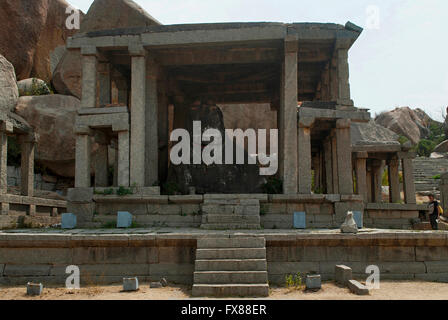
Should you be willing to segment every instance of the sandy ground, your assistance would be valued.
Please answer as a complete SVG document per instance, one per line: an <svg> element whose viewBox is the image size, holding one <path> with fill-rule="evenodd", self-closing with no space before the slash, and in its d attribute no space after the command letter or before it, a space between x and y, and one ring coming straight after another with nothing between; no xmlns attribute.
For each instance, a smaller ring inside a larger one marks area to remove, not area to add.
<svg viewBox="0 0 448 320"><path fill-rule="evenodd" d="M399 281L382 281L380 290L371 290L370 296L357 296L353 294L346 288L337 287L333 282L324 283L321 290L317 292L305 292L303 289L271 288L271 293L269 299L280 300L397 300L448 300L448 284L443 283ZM168 287L157 289L150 289L148 284L143 284L138 292L129 293L121 292L122 287L118 285L82 288L79 290L68 290L61 288L45 288L42 296L38 297L27 297L25 287L0 287L0 300L179 300L190 299L191 287L185 286Z"/></svg>

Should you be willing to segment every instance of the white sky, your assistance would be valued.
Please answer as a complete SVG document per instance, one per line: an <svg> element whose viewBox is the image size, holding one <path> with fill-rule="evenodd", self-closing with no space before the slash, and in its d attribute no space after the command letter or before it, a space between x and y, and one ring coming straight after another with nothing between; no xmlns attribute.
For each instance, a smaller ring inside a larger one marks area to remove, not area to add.
<svg viewBox="0 0 448 320"><path fill-rule="evenodd" d="M373 116L377 113L400 106L420 107L437 120L441 120L448 103L448 1L442 0L265 0L136 0L146 11L163 24L222 22L248 22L263 21L286 22L330 22L344 24L349 21L366 28L349 53L350 65L350 78L352 97L357 107L370 108ZM86 13L93 0L67 0L76 7Z"/></svg>

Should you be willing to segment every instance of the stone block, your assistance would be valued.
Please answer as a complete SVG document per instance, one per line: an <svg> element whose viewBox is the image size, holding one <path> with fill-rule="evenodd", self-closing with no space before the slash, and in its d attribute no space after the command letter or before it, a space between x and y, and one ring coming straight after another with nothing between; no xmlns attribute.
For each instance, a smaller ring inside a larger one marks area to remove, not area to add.
<svg viewBox="0 0 448 320"><path fill-rule="evenodd" d="M73 189L68 189L67 197L68 201L73 202L88 202L92 201L94 192L93 193L94 188L71 188Z"/></svg>
<svg viewBox="0 0 448 320"><path fill-rule="evenodd" d="M163 286L161 282L151 282L150 284L150 288L162 288Z"/></svg>
<svg viewBox="0 0 448 320"><path fill-rule="evenodd" d="M370 293L369 289L368 288L357 281L355 280L349 280L347 284L351 292L357 295L369 295Z"/></svg>
<svg viewBox="0 0 448 320"><path fill-rule="evenodd" d="M306 278L306 289L309 290L316 290L321 289L321 276L319 275L307 275Z"/></svg>
<svg viewBox="0 0 448 320"><path fill-rule="evenodd" d="M123 278L123 291L127 292L131 291L135 291L139 290L139 285L138 278L134 277L136 278Z"/></svg>
<svg viewBox="0 0 448 320"><path fill-rule="evenodd" d="M351 268L344 265L336 265L335 268L335 281L340 284L345 286L346 285L348 284L349 280L353 279L352 278L352 270Z"/></svg>
<svg viewBox="0 0 448 320"><path fill-rule="evenodd" d="M76 228L77 224L77 216L72 213L63 213L61 217L61 225L62 229L72 229Z"/></svg>
<svg viewBox="0 0 448 320"><path fill-rule="evenodd" d="M42 294L43 290L43 285L42 283L36 284L38 283L34 283L28 282L27 285L27 295L32 296L39 296Z"/></svg>
<svg viewBox="0 0 448 320"><path fill-rule="evenodd" d="M425 262L427 273L448 273L448 261L427 261L429 262Z"/></svg>
<svg viewBox="0 0 448 320"><path fill-rule="evenodd" d="M358 228L361 229L363 228L363 212L361 211L354 211L353 213L353 217L356 223Z"/></svg>
<svg viewBox="0 0 448 320"><path fill-rule="evenodd" d="M131 227L133 219L132 215L128 212L121 211L117 213L117 228L127 228Z"/></svg>
<svg viewBox="0 0 448 320"><path fill-rule="evenodd" d="M304 212L294 212L294 220L293 225L295 229L306 229L306 213Z"/></svg>

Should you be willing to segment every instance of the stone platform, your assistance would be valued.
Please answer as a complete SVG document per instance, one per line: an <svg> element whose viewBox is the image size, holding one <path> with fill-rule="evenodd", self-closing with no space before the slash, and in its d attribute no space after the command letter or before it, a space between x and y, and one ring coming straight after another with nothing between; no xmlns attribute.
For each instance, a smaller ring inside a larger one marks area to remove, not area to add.
<svg viewBox="0 0 448 320"><path fill-rule="evenodd" d="M443 281L448 283L448 231L411 231L364 229L356 235L342 234L337 230L291 230L215 231L190 228L186 229L167 228L123 229L89 229L65 231L61 230L17 230L0 232L0 284L6 285L21 284L32 281L64 286L66 277L65 270L68 265L77 265L81 269L81 284L105 284L121 282L123 277L137 276L141 282L158 280L165 276L170 283L193 284L198 240L209 238L233 238L264 237L266 242L266 256L269 284L285 285L285 276L299 272L303 275L314 272L321 274L324 281L334 279L334 265L343 264L352 267L355 279L366 280L365 268L370 265L379 265L382 279Z"/></svg>

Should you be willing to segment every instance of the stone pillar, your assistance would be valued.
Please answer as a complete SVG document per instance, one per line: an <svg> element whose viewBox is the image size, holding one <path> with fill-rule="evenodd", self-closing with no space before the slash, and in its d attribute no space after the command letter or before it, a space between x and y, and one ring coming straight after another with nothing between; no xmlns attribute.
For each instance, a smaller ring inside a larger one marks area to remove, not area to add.
<svg viewBox="0 0 448 320"><path fill-rule="evenodd" d="M336 137L335 132L333 131L330 137L331 143L331 147L332 155L331 153L332 165L332 171L333 189L333 193L335 194L339 194L339 186L338 165L337 148Z"/></svg>
<svg viewBox="0 0 448 320"><path fill-rule="evenodd" d="M131 111L130 154L130 184L134 186L141 187L145 187L145 118L146 88L146 63L145 50L142 46L134 45L129 47L129 51L132 57L131 68L132 77L131 84Z"/></svg>
<svg viewBox="0 0 448 320"><path fill-rule="evenodd" d="M285 47L282 77L281 100L279 113L281 126L280 131L281 146L280 151L282 153L280 157L282 169L281 171L283 183L283 190L284 194L297 194L298 189L297 176L298 178L297 155L297 133L298 123L297 119L298 99L298 41L285 41Z"/></svg>
<svg viewBox="0 0 448 320"><path fill-rule="evenodd" d="M92 108L96 107L97 97L97 51L96 47L92 46L86 46L81 49L82 60L81 58L82 68L82 89L81 108Z"/></svg>
<svg viewBox="0 0 448 320"><path fill-rule="evenodd" d="M371 165L369 166L367 166L366 181L367 179L367 202L371 203L374 202L373 193L373 173L372 175L373 170L373 166Z"/></svg>
<svg viewBox="0 0 448 320"><path fill-rule="evenodd" d="M95 137L95 139L98 144L98 148L97 152L95 156L95 187L108 187L108 168L109 164L108 159L108 145L107 141L105 141L104 137Z"/></svg>
<svg viewBox="0 0 448 320"><path fill-rule="evenodd" d="M8 183L7 178L7 158L8 142L7 135L5 131L0 131L0 194L6 194L7 192Z"/></svg>
<svg viewBox="0 0 448 320"><path fill-rule="evenodd" d="M300 118L298 125L298 157L298 190L299 194L311 194L312 177L311 174L312 165L311 152L311 127L314 121L314 118Z"/></svg>
<svg viewBox="0 0 448 320"><path fill-rule="evenodd" d="M384 161L378 160L374 160L372 163L372 202L378 203L382 202L382 177L384 170Z"/></svg>
<svg viewBox="0 0 448 320"><path fill-rule="evenodd" d="M331 139L326 139L324 142L324 159L325 175L326 193L329 194L333 194L333 177L332 160L332 156Z"/></svg>
<svg viewBox="0 0 448 320"><path fill-rule="evenodd" d="M366 152L358 152L356 155L355 171L356 179L356 190L358 195L362 195L366 203L368 200L367 172L366 163L368 157L368 153Z"/></svg>
<svg viewBox="0 0 448 320"><path fill-rule="evenodd" d="M35 135L32 134L27 136L23 136L19 138L19 142L21 145L21 194L25 196L34 197L34 159L36 139Z"/></svg>
<svg viewBox="0 0 448 320"><path fill-rule="evenodd" d="M114 187L118 187L118 141L114 141L113 144L113 149L112 149L114 153L114 168L113 185Z"/></svg>
<svg viewBox="0 0 448 320"><path fill-rule="evenodd" d="M401 199L400 191L399 172L399 163L398 159L393 159L388 161L388 168L389 190L389 197L390 203L400 203Z"/></svg>
<svg viewBox="0 0 448 320"><path fill-rule="evenodd" d="M129 155L130 150L129 145L130 141L129 136L129 131L119 131L118 134L118 169L117 180L118 186L129 187L130 185L130 153Z"/></svg>
<svg viewBox="0 0 448 320"><path fill-rule="evenodd" d="M416 204L416 198L414 181L413 168L413 163L411 158L404 158L402 159L403 181L403 186L404 190L405 202L407 204Z"/></svg>
<svg viewBox="0 0 448 320"><path fill-rule="evenodd" d="M102 107L107 106L105 105L111 104L111 77L110 64L106 62L101 62L98 66L99 88L99 106Z"/></svg>
<svg viewBox="0 0 448 320"><path fill-rule="evenodd" d="M75 188L87 188L91 187L91 140L90 136L88 132L78 133L76 137L76 153L75 176Z"/></svg>
<svg viewBox="0 0 448 320"><path fill-rule="evenodd" d="M448 173L446 173L441 176L440 185L441 199L440 197L441 203L441 205L444 211L444 216L448 216Z"/></svg>
<svg viewBox="0 0 448 320"><path fill-rule="evenodd" d="M353 101L351 100L349 79L349 75L348 52L348 48L342 48L336 49L337 59L338 83L338 98L337 103L340 105L349 106L353 106Z"/></svg>
<svg viewBox="0 0 448 320"><path fill-rule="evenodd" d="M336 122L336 130L337 157L338 167L339 191L340 194L348 195L353 194L353 174L351 148L351 138L350 127L351 123L349 119L338 119Z"/></svg>
<svg viewBox="0 0 448 320"><path fill-rule="evenodd" d="M159 113L158 106L159 105L158 98L158 94L157 81L158 71L157 67L152 59L148 59L147 71L146 94L146 102L147 110L145 115L146 117L146 131L145 152L146 169L145 186L152 186L159 180L158 176L159 166L158 161L159 161L158 118Z"/></svg>

